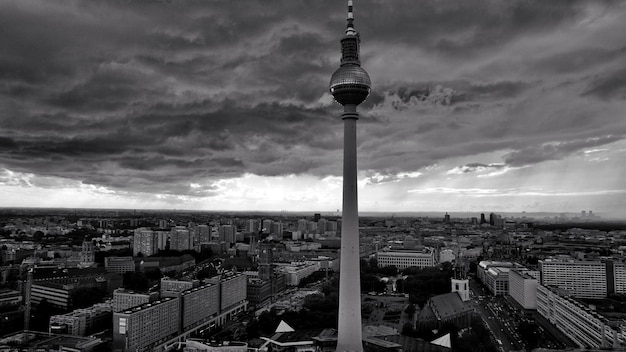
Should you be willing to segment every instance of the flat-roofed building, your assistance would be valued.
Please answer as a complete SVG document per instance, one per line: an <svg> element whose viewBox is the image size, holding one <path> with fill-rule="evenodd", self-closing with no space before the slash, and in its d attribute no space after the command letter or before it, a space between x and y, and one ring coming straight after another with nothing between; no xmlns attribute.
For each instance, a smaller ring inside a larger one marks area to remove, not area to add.
<svg viewBox="0 0 626 352"><path fill-rule="evenodd" d="M180 307L180 299L167 297L159 300L136 307L125 311L113 313L113 346L115 350L128 351L150 351L159 344L162 344L178 335L180 331L181 312Z"/></svg>
<svg viewBox="0 0 626 352"><path fill-rule="evenodd" d="M247 284L247 280L245 275L241 273L231 272L224 272L219 279L221 288L220 291L220 312L223 312L246 301Z"/></svg>
<svg viewBox="0 0 626 352"><path fill-rule="evenodd" d="M278 264L278 266L285 276L287 286L297 286L301 280L307 277L320 270L321 266L319 262L301 262L295 263L295 262L288 265L282 265Z"/></svg>
<svg viewBox="0 0 626 352"><path fill-rule="evenodd" d="M154 292L146 293L136 292L122 288L114 290L113 295L112 306L114 312L119 312L157 300L159 296L158 292Z"/></svg>
<svg viewBox="0 0 626 352"><path fill-rule="evenodd" d="M182 311L182 330L185 331L203 324L216 317L219 313L219 285L212 283L207 283L197 287L189 289L181 293Z"/></svg>
<svg viewBox="0 0 626 352"><path fill-rule="evenodd" d="M132 256L127 256L125 257L105 257L105 268L108 273L114 273L123 274L126 272L135 272L135 264L134 260Z"/></svg>
<svg viewBox="0 0 626 352"><path fill-rule="evenodd" d="M581 348L596 348L623 350L626 348L626 329L611 326L609 320L569 296L569 292L567 290L539 285L537 288L537 312L547 319Z"/></svg>
<svg viewBox="0 0 626 352"><path fill-rule="evenodd" d="M568 290L574 297L596 299L606 298L607 294L607 263L598 261L582 261L571 259L547 259L538 261L541 274L541 284L544 286L552 286Z"/></svg>
<svg viewBox="0 0 626 352"><path fill-rule="evenodd" d="M54 315L50 317L49 324L49 332L57 334L63 334L77 336L84 336L96 332L101 329L105 329L110 328L112 313L112 308L110 304L97 304L91 307L83 309L78 309L66 314L60 315Z"/></svg>
<svg viewBox="0 0 626 352"><path fill-rule="evenodd" d="M198 286L200 285L200 280L180 280L172 279L168 277L163 277L160 281L160 285L161 297L176 297L180 293Z"/></svg>
<svg viewBox="0 0 626 352"><path fill-rule="evenodd" d="M517 268L515 269L511 269L508 276L509 280L509 295L525 309L537 309L537 291L539 271L531 271L524 269Z"/></svg>
<svg viewBox="0 0 626 352"><path fill-rule="evenodd" d="M486 272L484 284L494 296L505 295L509 293L509 274L510 268L500 267L491 267Z"/></svg>
<svg viewBox="0 0 626 352"><path fill-rule="evenodd" d="M416 267L421 268L435 266L437 263L434 249L428 247L422 250L404 250L380 251L376 253L377 262L379 267L395 266L397 268L402 270L411 267Z"/></svg>

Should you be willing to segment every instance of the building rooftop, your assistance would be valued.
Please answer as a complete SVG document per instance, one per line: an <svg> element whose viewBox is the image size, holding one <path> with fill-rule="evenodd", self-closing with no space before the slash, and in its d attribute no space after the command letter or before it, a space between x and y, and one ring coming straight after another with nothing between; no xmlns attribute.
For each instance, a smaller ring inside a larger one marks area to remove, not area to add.
<svg viewBox="0 0 626 352"><path fill-rule="evenodd" d="M471 307L463 302L457 292L452 292L444 294L435 296L430 299L430 300L436 311L436 313L440 319L444 320L450 317L453 317L460 314L472 311Z"/></svg>

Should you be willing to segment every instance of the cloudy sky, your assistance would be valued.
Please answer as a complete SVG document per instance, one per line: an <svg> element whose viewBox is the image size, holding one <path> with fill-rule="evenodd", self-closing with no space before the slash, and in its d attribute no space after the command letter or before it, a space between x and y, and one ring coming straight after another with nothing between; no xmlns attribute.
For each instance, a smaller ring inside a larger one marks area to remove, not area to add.
<svg viewBox="0 0 626 352"><path fill-rule="evenodd" d="M328 79L340 63L339 40L345 28L346 3L338 0L206 1L65 1L1 0L0 6L0 206L150 208L229 210L302 210L333 211L341 208L342 111L328 93ZM362 65L372 77L373 92L358 110L359 201L361 211L536 211L579 212L584 209L611 216L626 216L626 1L526 0L356 0L355 24L362 37Z"/></svg>

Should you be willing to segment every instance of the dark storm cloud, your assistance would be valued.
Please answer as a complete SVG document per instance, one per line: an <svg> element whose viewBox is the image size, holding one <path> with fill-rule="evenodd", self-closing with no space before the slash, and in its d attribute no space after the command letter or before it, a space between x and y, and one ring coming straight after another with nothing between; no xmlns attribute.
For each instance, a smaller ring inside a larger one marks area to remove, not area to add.
<svg viewBox="0 0 626 352"><path fill-rule="evenodd" d="M626 68L620 70L608 73L592 81L587 90L582 95L589 95L598 97L602 99L615 99L626 100Z"/></svg>
<svg viewBox="0 0 626 352"><path fill-rule="evenodd" d="M0 168L49 176L56 176L123 190L199 195L215 191L210 181L250 173L260 175L311 174L321 176L340 174L342 131L338 105L330 103L327 81L339 62L339 41L345 26L345 3L333 1L100 1L13 1L0 3L0 32L4 40L0 57ZM445 158L499 150L512 150L506 161L515 165L564 157L584 145L570 142L605 135L607 131L583 120L594 111L579 115L562 112L567 117L539 120L529 109L538 101L531 93L556 86L548 75L573 73L586 68L594 76L581 91L584 98L617 100L624 97L623 69L599 67L617 63L625 45L569 49L530 57L519 66L520 74L496 78L481 74L495 69L510 72L508 56L498 60L500 50L519 41L534 41L584 19L590 1L505 1L414 1L359 1L356 5L357 26L363 37L363 66L378 80L361 113L359 148L364 158L360 164L371 173L392 181L394 172L414 171ZM603 115L596 120L617 132L623 126ZM438 80L419 76L433 72L451 72L460 71ZM558 147L535 147L556 139L566 144ZM531 143L520 136L524 133L538 133ZM380 72L398 67L399 77ZM541 72L543 76L525 75L526 71ZM577 122L576 127L562 128L569 122ZM198 179L210 180L192 187ZM601 2L607 9L614 3Z"/></svg>
<svg viewBox="0 0 626 352"><path fill-rule="evenodd" d="M625 137L623 136L606 136L598 138L593 138L563 142L547 143L535 146L529 146L511 153L505 156L505 162L512 166L522 166L550 160L557 160L562 159L584 148L598 147L604 145L623 139Z"/></svg>

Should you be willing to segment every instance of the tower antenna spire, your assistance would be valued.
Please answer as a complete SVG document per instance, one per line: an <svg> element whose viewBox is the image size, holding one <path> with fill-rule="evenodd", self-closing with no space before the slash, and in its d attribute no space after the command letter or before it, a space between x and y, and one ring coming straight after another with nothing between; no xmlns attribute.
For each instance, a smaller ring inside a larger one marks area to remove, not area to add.
<svg viewBox="0 0 626 352"><path fill-rule="evenodd" d="M353 5L353 0L348 0L348 5L347 24L346 35L356 35L357 33L354 27Z"/></svg>

